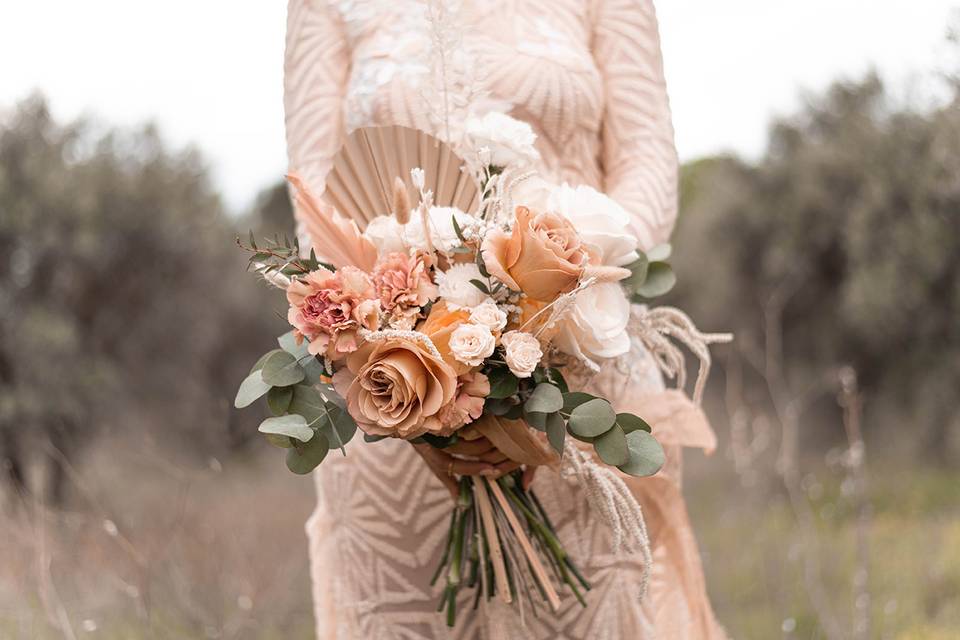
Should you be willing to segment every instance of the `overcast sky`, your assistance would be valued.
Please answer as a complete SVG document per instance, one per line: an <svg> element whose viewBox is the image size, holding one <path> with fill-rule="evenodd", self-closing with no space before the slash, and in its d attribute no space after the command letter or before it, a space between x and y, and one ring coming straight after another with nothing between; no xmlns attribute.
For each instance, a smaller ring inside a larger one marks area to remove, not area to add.
<svg viewBox="0 0 960 640"><path fill-rule="evenodd" d="M231 206L245 207L260 188L279 178L285 169L282 111L282 66L285 1L172 0L143 2L135 0L0 0L0 108L7 108L34 89L46 93L58 118L94 115L105 123L129 125L155 120L174 145L195 144L205 151ZM751 157L762 150L768 118L796 107L800 89L817 90L839 75L855 77L874 64L890 80L902 84L911 72L946 67L944 39L951 10L960 0L661 0L657 2L679 151L683 160L728 149Z"/></svg>

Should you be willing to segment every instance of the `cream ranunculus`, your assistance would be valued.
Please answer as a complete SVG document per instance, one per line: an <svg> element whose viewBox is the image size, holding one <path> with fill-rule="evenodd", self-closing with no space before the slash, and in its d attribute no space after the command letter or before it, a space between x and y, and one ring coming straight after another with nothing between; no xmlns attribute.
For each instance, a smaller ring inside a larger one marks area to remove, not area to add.
<svg viewBox="0 0 960 640"><path fill-rule="evenodd" d="M609 266L624 266L637 259L637 242L630 225L630 214L614 200L590 187L584 185L573 187L565 183L552 191L548 199L547 210L557 212L573 223L585 248L599 264Z"/></svg>
<svg viewBox="0 0 960 640"><path fill-rule="evenodd" d="M470 321L475 324L486 326L490 331L495 333L501 331L506 325L508 321L507 314L501 309L491 300L487 300L472 310L470 314Z"/></svg>
<svg viewBox="0 0 960 640"><path fill-rule="evenodd" d="M621 286L616 283L605 283L593 285L578 293L572 305L564 314L560 322L554 342L561 351L582 359L597 360L612 358L625 354L630 350L630 340L627 331L631 311L630 304Z"/></svg>
<svg viewBox="0 0 960 640"><path fill-rule="evenodd" d="M532 334L515 330L504 334L501 339L501 343L505 351L505 360L512 373L518 378L529 378L544 356L539 341Z"/></svg>
<svg viewBox="0 0 960 640"><path fill-rule="evenodd" d="M450 335L449 348L455 359L460 362L472 367L481 365L484 359L492 355L496 347L496 338L487 326L469 323L464 323L457 327Z"/></svg>
<svg viewBox="0 0 960 640"><path fill-rule="evenodd" d="M349 413L365 433L410 439L428 432L441 433L446 429L440 418L441 412L456 399L458 376L452 367L422 344L412 339L397 337L373 343L368 343L346 358L347 366L336 373L334 379L335 388L346 400Z"/></svg>
<svg viewBox="0 0 960 640"><path fill-rule="evenodd" d="M453 310L464 307L472 309L478 306L488 299L487 295L473 284L470 280L477 280L484 281L483 277L475 263L465 263L455 264L444 272L437 272L436 278L438 283L439 295Z"/></svg>
<svg viewBox="0 0 960 640"><path fill-rule="evenodd" d="M490 151L490 164L500 167L526 167L539 160L540 156L535 147L536 135L530 125L500 112L490 112L481 117L471 117L466 123L466 133L474 148L478 150L484 147Z"/></svg>

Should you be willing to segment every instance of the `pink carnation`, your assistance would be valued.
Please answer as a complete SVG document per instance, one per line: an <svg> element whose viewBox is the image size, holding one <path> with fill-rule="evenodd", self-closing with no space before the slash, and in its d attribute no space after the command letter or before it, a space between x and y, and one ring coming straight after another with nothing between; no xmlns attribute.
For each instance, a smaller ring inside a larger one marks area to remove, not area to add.
<svg viewBox="0 0 960 640"><path fill-rule="evenodd" d="M373 275L373 284L382 307L391 314L393 324L406 318L411 326L414 315L425 305L439 295L437 287L431 280L424 254L420 252L412 254L393 252L382 256L374 268Z"/></svg>
<svg viewBox="0 0 960 640"><path fill-rule="evenodd" d="M362 328L372 330L379 328L379 304L376 299L371 277L357 267L345 266L334 272L321 268L291 282L287 289L287 298L289 303L288 320L302 336L309 341L309 352L316 355L324 354L332 359L337 359L357 349L359 343L358 330Z"/></svg>
<svg viewBox="0 0 960 640"><path fill-rule="evenodd" d="M445 406L438 415L443 427L443 435L449 435L461 427L479 418L482 414L486 397L490 392L490 385L488 377L479 371L473 371L459 376L457 382L457 389L453 401Z"/></svg>

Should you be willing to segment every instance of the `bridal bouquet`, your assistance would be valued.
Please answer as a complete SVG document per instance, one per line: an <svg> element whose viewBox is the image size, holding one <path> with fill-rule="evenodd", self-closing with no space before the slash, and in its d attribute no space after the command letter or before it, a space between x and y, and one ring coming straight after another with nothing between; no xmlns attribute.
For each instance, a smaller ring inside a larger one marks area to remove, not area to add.
<svg viewBox="0 0 960 640"><path fill-rule="evenodd" d="M258 427L270 443L286 450L286 465L296 474L310 473L335 448L345 453L359 427L367 447L386 437L443 448L483 436L514 462L557 467L569 437L593 449L601 462L633 476L653 475L665 461L663 451L641 416L617 412L607 400L569 386L564 375L572 365L587 371L630 350L627 328L631 302L659 295L673 283L665 248L642 254L628 230L629 215L612 200L588 186L550 185L528 169L536 158L530 127L496 112L468 123L458 150L419 131L401 127L363 128L350 136L331 170L322 200L291 175L297 206L310 213L312 249L305 251L298 241L249 239L251 269L285 290L291 331L279 338L279 347L263 355L240 386L235 405L244 408L265 395L271 415ZM454 624L457 593L463 588L476 588L476 596L531 603L536 593L555 610L559 605L558 588L569 588L582 603L581 590L590 587L563 548L543 506L516 473L500 478L462 476L445 549L435 575L447 583L438 609L446 609L448 624Z"/></svg>

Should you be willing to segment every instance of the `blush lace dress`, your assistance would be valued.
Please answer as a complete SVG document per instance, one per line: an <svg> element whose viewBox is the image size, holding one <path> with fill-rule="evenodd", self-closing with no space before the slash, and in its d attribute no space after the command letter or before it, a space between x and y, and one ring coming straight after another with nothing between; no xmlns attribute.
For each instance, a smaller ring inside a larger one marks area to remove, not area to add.
<svg viewBox="0 0 960 640"><path fill-rule="evenodd" d="M353 444L345 458L333 452L315 474L319 504L307 524L318 639L323 640L397 640L534 638L707 640L724 637L706 597L700 560L681 494L681 447L714 448L714 436L699 410L678 391L667 391L653 359L636 338L631 353L570 384L610 399L618 409L647 417L667 451L668 465L652 479L623 478L645 511L654 561L647 596L641 601L643 558L611 550L609 531L593 517L576 482L543 470L533 485L558 528L564 544L593 584L585 610L569 595L556 615L529 616L520 628L513 614L492 603L472 613L472 596L461 602L457 626L450 631L436 610L438 591L427 586L445 539L451 504L449 495L408 444L398 441ZM677 161L654 10L650 0L485 0L460 5L461 45L489 96L508 105L511 114L533 125L542 159L541 173L549 180L591 185L614 197L633 215L632 231L645 249L668 240L676 214ZM400 124L433 131L423 88L429 81L430 41L425 3L410 0L290 0L285 65L285 109L290 168L300 174L316 193L322 193L326 174L346 132L362 126ZM300 216L300 229L310 235L311 219Z"/></svg>

